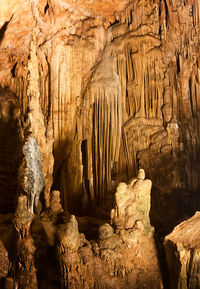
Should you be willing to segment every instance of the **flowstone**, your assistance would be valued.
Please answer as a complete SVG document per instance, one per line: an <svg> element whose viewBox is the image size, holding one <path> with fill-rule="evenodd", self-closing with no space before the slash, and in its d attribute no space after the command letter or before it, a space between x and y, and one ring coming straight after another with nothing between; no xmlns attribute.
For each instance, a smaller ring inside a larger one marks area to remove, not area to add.
<svg viewBox="0 0 200 289"><path fill-rule="evenodd" d="M44 181L42 168L41 159L40 149L35 139L32 135L30 135L25 142L25 143L22 150L23 150L24 157L21 165L19 171L19 180L24 191L27 194L28 198L28 209L31 213L38 212L39 208L39 201L40 193L41 193L44 186Z"/></svg>

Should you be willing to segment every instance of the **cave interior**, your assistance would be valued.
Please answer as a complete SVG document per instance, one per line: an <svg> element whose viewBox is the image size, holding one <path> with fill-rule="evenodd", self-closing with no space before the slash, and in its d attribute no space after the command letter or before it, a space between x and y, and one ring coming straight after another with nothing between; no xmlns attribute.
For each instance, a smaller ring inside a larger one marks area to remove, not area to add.
<svg viewBox="0 0 200 289"><path fill-rule="evenodd" d="M200 0L103 0L12 0L4 0L0 5L0 288L5 289L161 289L196 289L200 287L200 172Z"/></svg>

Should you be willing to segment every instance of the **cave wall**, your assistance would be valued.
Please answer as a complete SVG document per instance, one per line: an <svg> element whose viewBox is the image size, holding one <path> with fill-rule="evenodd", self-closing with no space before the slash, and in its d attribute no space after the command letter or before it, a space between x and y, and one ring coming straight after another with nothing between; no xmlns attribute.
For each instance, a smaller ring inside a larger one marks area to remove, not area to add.
<svg viewBox="0 0 200 289"><path fill-rule="evenodd" d="M29 85L29 74L28 63L30 56L30 45L34 33L39 75L38 84L40 106L44 116L44 122L47 133L49 127L53 127L55 165L54 166L54 188L60 189L65 208L75 212L102 205L107 193L112 190L120 179L125 180L135 175L139 166L143 167L153 183L155 191L162 195L173 191L180 194L183 199L194 197L198 204L199 175L200 171L199 160L199 115L200 106L199 67L200 5L198 0L182 1L175 0L135 1L96 1L92 4L88 1L31 1L24 1L5 2L1 9L2 27L0 31L0 82L2 86L7 87L19 97L22 116L27 115L30 99L27 89ZM155 197L155 205L159 207L158 201Z"/></svg>

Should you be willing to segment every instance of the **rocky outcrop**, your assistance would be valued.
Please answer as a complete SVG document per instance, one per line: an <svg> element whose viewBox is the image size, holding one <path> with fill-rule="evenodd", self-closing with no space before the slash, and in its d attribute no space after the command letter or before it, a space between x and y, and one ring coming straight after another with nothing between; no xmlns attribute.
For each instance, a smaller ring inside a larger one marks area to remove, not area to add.
<svg viewBox="0 0 200 289"><path fill-rule="evenodd" d="M152 229L149 220L151 181L144 179L145 175L144 170L139 170L138 178L131 180L129 184L123 183L119 184L115 196L115 207L111 212L111 224L105 223L99 227L98 238L89 242L83 234L79 232L77 219L72 215L65 219L65 223L61 225L58 231L57 252L57 256L60 266L60 273L62 277L62 288L154 288L162 288L162 281L152 234Z"/></svg>
<svg viewBox="0 0 200 289"><path fill-rule="evenodd" d="M199 274L200 258L199 260L200 248L200 241L199 231L200 213L196 212L194 216L187 220L183 222L174 229L172 233L165 237L165 241L164 242L165 246L166 258L168 266L169 273L170 289L180 288L181 289L188 289L199 288L200 284Z"/></svg>
<svg viewBox="0 0 200 289"><path fill-rule="evenodd" d="M136 225L142 228L144 226L147 232L149 229L150 236L153 231L153 229L150 224L149 214L151 205L151 188L152 184L150 180L145 180L145 173L143 169L140 169L137 178L132 179L128 184L124 183L120 183L117 187L117 190L115 194L115 209L112 209L111 214L111 223L115 226L116 230L131 229Z"/></svg>

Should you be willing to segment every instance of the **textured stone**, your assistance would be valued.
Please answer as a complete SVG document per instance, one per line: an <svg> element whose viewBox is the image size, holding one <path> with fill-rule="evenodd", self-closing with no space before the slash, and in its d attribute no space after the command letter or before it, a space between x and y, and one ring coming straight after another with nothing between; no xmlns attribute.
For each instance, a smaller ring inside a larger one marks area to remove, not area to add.
<svg viewBox="0 0 200 289"><path fill-rule="evenodd" d="M30 212L30 208L28 206L28 200L27 196L20 196L18 199L18 203L14 218L14 225L19 237L19 238L23 238L27 237L30 233L30 226L34 216L33 217L33 213Z"/></svg>
<svg viewBox="0 0 200 289"><path fill-rule="evenodd" d="M60 192L58 191L52 191L51 196L51 202L50 206L53 212L58 212L56 213L63 211L61 203L60 194Z"/></svg>
<svg viewBox="0 0 200 289"><path fill-rule="evenodd" d="M170 288L178 288L183 289L190 288L188 289L197 288L200 286L199 274L200 266L200 239L199 232L200 212L196 212L194 216L175 227L171 234L167 235L164 242L165 246L166 257L168 266L169 274Z"/></svg>
<svg viewBox="0 0 200 289"><path fill-rule="evenodd" d="M22 164L19 170L19 180L24 191L27 194L28 198L28 208L31 213L35 212L34 211L38 212L39 210L39 202L40 194L44 186L44 181L42 168L41 159L40 149L35 139L32 135L29 135L22 149L24 156L24 160L23 158Z"/></svg>
<svg viewBox="0 0 200 289"><path fill-rule="evenodd" d="M0 260L0 280L6 279L5 278L8 274L11 268L11 264L10 255L12 251L13 253L13 244L12 242L14 238L13 230L12 225L12 215L10 214L0 214ZM0 281L0 285L1 285L1 281Z"/></svg>
<svg viewBox="0 0 200 289"><path fill-rule="evenodd" d="M18 289L18 285L15 280L15 284L14 281L12 278L8 277L6 278L5 279L4 283L3 287L4 285L3 289L14 289L12 288L17 289Z"/></svg>
<svg viewBox="0 0 200 289"><path fill-rule="evenodd" d="M99 232L99 238L102 240L109 238L113 235L114 231L112 227L108 224L107 223L105 224L101 226L100 225Z"/></svg>
<svg viewBox="0 0 200 289"><path fill-rule="evenodd" d="M120 230L124 229L129 229L133 228L137 221L142 220L142 221L146 227L150 234L154 231L152 227L151 228L149 216L151 204L151 188L152 184L150 180L145 180L145 173L143 169L140 169L138 175L137 179L134 179L129 182L128 185L125 183L120 183L117 187L115 195L115 208L111 210L111 222L116 228Z"/></svg>
<svg viewBox="0 0 200 289"><path fill-rule="evenodd" d="M76 252L80 246L80 237L78 229L78 224L76 219L74 215L73 214L70 218L69 222L63 225L58 232L59 244L61 251L64 250L64 254L65 253L69 251L72 252Z"/></svg>

